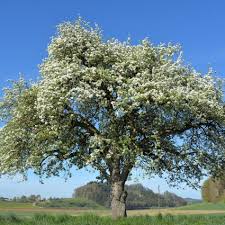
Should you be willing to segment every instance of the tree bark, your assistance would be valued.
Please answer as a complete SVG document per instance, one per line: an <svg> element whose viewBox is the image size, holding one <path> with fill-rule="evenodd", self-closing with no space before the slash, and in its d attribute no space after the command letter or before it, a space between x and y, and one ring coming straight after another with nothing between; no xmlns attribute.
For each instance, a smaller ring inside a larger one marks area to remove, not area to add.
<svg viewBox="0 0 225 225"><path fill-rule="evenodd" d="M127 193L124 189L125 185L125 182L121 181L114 181L116 182L112 182L111 187L111 198L112 196L111 204L112 214L112 218L115 219L123 217L127 217L126 208L126 203Z"/></svg>

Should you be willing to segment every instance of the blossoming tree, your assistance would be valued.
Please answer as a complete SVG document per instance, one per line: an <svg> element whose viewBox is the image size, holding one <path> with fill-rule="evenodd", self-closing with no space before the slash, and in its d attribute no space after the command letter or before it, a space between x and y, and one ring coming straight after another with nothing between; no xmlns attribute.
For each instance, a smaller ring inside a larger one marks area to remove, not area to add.
<svg viewBox="0 0 225 225"><path fill-rule="evenodd" d="M204 174L218 175L224 167L224 138L225 120L222 88L219 82L211 76L211 71L203 75L183 63L179 46L170 45L162 45L154 46L146 39L137 45L133 45L128 42L122 43L114 39L105 41L98 26L93 28L83 21L79 20L74 23L65 23L59 26L57 35L53 38L48 48L48 56L40 66L41 79L35 83L30 84L21 79L13 84L11 88L5 89L5 93L0 104L0 114L5 124L0 133L0 174L12 174L20 173L26 176L26 170L31 169L42 176L60 175L63 171L69 175L71 166L81 168L90 166L99 172L99 178L105 180L111 184L112 198L112 214L114 218L126 216L126 193L124 189L124 185L133 168L141 168L146 174L157 175L167 174L167 178L170 183L183 182L195 186Z"/></svg>

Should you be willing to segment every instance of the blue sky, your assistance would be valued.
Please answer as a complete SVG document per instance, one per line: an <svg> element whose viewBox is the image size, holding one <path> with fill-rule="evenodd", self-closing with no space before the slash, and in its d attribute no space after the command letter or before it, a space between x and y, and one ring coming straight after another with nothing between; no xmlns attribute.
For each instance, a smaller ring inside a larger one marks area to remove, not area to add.
<svg viewBox="0 0 225 225"><path fill-rule="evenodd" d="M71 21L76 19L78 15L89 21L98 23L103 28L105 37L115 37L121 40L126 40L128 36L136 43L140 40L147 36L154 43L166 42L179 43L182 45L186 62L193 65L198 71L205 72L209 67L213 67L219 77L223 77L225 73L225 16L224 12L225 8L225 2L220 0L210 1L212 0L191 0L187 1L173 0L167 1L159 0L155 1L151 0L116 0L110 1L100 0L96 1L90 0L40 0L36 1L24 0L17 1L7 0L1 0L0 6L0 88L6 87L8 79L17 79L20 73L24 74L27 79L34 79L39 75L37 66L47 54L46 49L51 37L56 33L56 25L64 21ZM74 170L74 176L65 183L63 178L52 178L46 181L44 185L39 183L37 177L30 173L28 182L18 183L16 178L12 180L5 178L0 179L0 196L6 196L11 197L15 195L30 194L35 193L46 197L53 196L65 196L69 197L72 193L73 189L95 178L95 174L84 171L78 171ZM200 192L184 187L184 190L170 189L163 180L156 178L151 180L144 179L140 179L144 185L156 191L159 184L162 191L167 190L174 191L182 196L186 196L200 198Z"/></svg>

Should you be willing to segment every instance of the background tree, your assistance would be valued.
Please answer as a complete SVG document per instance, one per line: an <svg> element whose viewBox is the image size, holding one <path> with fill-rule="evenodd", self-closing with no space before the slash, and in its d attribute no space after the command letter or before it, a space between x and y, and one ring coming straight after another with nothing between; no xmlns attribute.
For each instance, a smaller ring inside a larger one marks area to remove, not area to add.
<svg viewBox="0 0 225 225"><path fill-rule="evenodd" d="M203 184L201 189L202 199L206 202L210 202L211 201L210 197L210 193L209 189L210 181L208 178Z"/></svg>
<svg viewBox="0 0 225 225"><path fill-rule="evenodd" d="M41 200L41 196L39 195L33 195L27 196L23 195L20 197L15 197L14 196L13 201L17 202L21 202L26 203L26 202L33 203L37 202Z"/></svg>
<svg viewBox="0 0 225 225"><path fill-rule="evenodd" d="M99 172L99 178L110 183L112 191L112 214L114 218L126 215L126 193L123 187L133 167L141 168L149 175L161 175L166 172L170 182L185 182L191 186L195 186L205 173L218 175L220 170L224 168L224 106L222 90L219 84L211 75L211 71L204 75L197 72L192 68L183 64L179 46L167 45L154 46L146 39L136 46L128 42L122 43L115 39L109 40L103 39L100 29L93 27L79 19L76 23L65 23L59 26L57 35L53 38L48 48L48 56L40 67L41 78L38 82L29 85L24 81L15 82L11 89L6 89L0 108L2 118L5 122L5 126L0 130L0 170L2 174L10 174L21 173L25 175L27 170L31 168L38 174L49 176L62 174L61 170L70 175L69 169L75 165L79 168L91 166Z"/></svg>
<svg viewBox="0 0 225 225"><path fill-rule="evenodd" d="M202 199L207 202L214 202L225 201L225 181L224 177L222 177L215 179L211 177L210 177L203 183L202 190Z"/></svg>

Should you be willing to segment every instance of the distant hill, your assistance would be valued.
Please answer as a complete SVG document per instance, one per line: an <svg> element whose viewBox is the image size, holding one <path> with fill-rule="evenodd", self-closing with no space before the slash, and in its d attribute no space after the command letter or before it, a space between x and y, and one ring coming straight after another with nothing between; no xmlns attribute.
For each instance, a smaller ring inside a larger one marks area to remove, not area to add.
<svg viewBox="0 0 225 225"><path fill-rule="evenodd" d="M91 182L74 190L74 192L72 196L74 198L81 198L91 200L105 207L110 207L110 187L103 183Z"/></svg>
<svg viewBox="0 0 225 225"><path fill-rule="evenodd" d="M183 199L189 204L200 203L203 201L200 199L186 198Z"/></svg>
<svg viewBox="0 0 225 225"><path fill-rule="evenodd" d="M156 207L172 207L183 206L187 204L187 201L173 193L167 192L160 194L154 193L151 189L147 188L140 184L134 184L130 185L126 185L126 189L128 193L127 202L127 209L140 209ZM93 201L105 207L110 208L110 188L106 183L91 182L74 190L73 197L76 198L85 198Z"/></svg>

